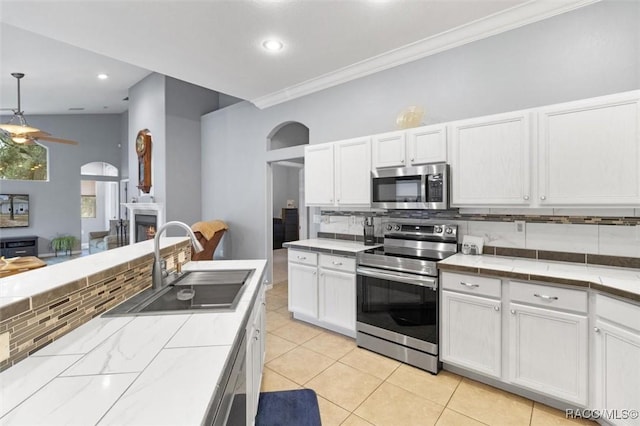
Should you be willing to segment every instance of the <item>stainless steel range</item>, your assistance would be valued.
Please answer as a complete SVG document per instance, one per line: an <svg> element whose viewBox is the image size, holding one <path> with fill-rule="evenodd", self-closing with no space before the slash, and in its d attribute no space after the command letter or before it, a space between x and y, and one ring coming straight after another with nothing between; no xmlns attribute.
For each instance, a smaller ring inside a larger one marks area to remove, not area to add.
<svg viewBox="0 0 640 426"><path fill-rule="evenodd" d="M437 374L440 367L438 359L438 325L439 307L437 261L457 253L457 225L425 225L405 223L390 223L385 226L384 246L359 253L357 257L357 345Z"/></svg>

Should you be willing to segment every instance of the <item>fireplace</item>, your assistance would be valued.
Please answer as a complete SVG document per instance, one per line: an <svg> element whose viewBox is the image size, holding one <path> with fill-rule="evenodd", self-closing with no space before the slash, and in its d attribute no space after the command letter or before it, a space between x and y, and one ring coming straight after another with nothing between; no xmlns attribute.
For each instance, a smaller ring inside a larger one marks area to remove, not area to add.
<svg viewBox="0 0 640 426"><path fill-rule="evenodd" d="M155 236L155 233L157 229L157 215L139 214L135 214L135 218L136 230L135 229L136 242L139 242L151 239Z"/></svg>

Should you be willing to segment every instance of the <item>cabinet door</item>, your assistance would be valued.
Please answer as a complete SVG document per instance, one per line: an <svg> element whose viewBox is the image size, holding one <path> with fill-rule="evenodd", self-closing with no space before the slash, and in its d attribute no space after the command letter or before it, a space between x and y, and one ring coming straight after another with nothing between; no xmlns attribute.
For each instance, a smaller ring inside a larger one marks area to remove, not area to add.
<svg viewBox="0 0 640 426"><path fill-rule="evenodd" d="M596 327L594 331L595 341L595 402L593 408L613 410L638 409L640 405L640 334L628 331L598 318L595 323ZM640 426L640 419L622 418L617 420L616 424L628 426Z"/></svg>
<svg viewBox="0 0 640 426"><path fill-rule="evenodd" d="M587 315L580 315L510 303L509 338L509 363L510 367L509 378L512 383L583 406L587 404L587 361L588 357L587 336Z"/></svg>
<svg viewBox="0 0 640 426"><path fill-rule="evenodd" d="M305 147L305 201L306 205L334 205L334 148L333 144L321 144L312 146Z"/></svg>
<svg viewBox="0 0 640 426"><path fill-rule="evenodd" d="M317 268L314 266L309 266L293 263L289 263L288 268L288 305L291 312L297 313L317 318Z"/></svg>
<svg viewBox="0 0 640 426"><path fill-rule="evenodd" d="M407 152L410 165L416 165L447 161L446 125L433 125L411 129L406 131L406 138Z"/></svg>
<svg viewBox="0 0 640 426"><path fill-rule="evenodd" d="M336 203L339 205L370 205L371 199L371 155L370 142L369 138L359 138L346 141L338 142L335 146L335 169Z"/></svg>
<svg viewBox="0 0 640 426"><path fill-rule="evenodd" d="M528 111L510 113L456 122L451 125L451 159L452 205L460 206L503 205L527 205L530 201L530 123Z"/></svg>
<svg viewBox="0 0 640 426"><path fill-rule="evenodd" d="M539 110L539 193L540 203L546 205L631 205L636 206L640 204L640 91L551 106Z"/></svg>
<svg viewBox="0 0 640 426"><path fill-rule="evenodd" d="M336 326L340 330L351 336L355 336L356 308L356 279L355 274L328 270L320 268L320 274L318 292L319 296L318 317L320 321Z"/></svg>
<svg viewBox="0 0 640 426"><path fill-rule="evenodd" d="M406 165L405 134L403 131L396 131L372 136L372 158L373 168L396 167Z"/></svg>
<svg viewBox="0 0 640 426"><path fill-rule="evenodd" d="M501 322L500 301L487 298L468 295L447 291L442 291L441 338L441 360L497 378L501 377Z"/></svg>

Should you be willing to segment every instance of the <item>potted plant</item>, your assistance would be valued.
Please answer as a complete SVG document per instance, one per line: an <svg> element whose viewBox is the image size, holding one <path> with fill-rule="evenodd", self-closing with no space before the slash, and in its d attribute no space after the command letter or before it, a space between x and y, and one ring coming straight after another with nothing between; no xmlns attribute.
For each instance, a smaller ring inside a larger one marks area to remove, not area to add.
<svg viewBox="0 0 640 426"><path fill-rule="evenodd" d="M77 240L75 236L66 235L54 237L51 241L51 246L54 251L56 256L57 256L58 251L62 251L71 255L73 249L76 244Z"/></svg>

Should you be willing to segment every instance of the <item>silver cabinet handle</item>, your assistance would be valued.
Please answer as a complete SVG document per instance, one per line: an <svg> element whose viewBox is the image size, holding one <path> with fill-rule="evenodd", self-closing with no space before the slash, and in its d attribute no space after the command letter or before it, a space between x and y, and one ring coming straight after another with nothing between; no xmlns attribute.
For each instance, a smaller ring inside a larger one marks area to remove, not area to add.
<svg viewBox="0 0 640 426"><path fill-rule="evenodd" d="M538 294L534 294L534 296L545 300L558 300L558 297L554 296L542 295Z"/></svg>
<svg viewBox="0 0 640 426"><path fill-rule="evenodd" d="M342 264L342 262L332 261L332 264L337 266L341 266Z"/></svg>
<svg viewBox="0 0 640 426"><path fill-rule="evenodd" d="M594 327L594 332L599 333L600 333L600 329L598 327Z"/></svg>
<svg viewBox="0 0 640 426"><path fill-rule="evenodd" d="M541 200L546 200L546 196L543 195L541 196L540 197Z"/></svg>
<svg viewBox="0 0 640 426"><path fill-rule="evenodd" d="M500 307L498 306L494 306L494 310L496 311L500 311Z"/></svg>
<svg viewBox="0 0 640 426"><path fill-rule="evenodd" d="M525 199L523 200L529 200L530 197L527 195L526 194L523 198Z"/></svg>
<svg viewBox="0 0 640 426"><path fill-rule="evenodd" d="M471 284L464 282L460 282L460 284L469 288L476 288L480 286L477 284Z"/></svg>
<svg viewBox="0 0 640 426"><path fill-rule="evenodd" d="M307 258L304 256L297 256L297 259L301 260L305 260Z"/></svg>
<svg viewBox="0 0 640 426"><path fill-rule="evenodd" d="M313 273L314 276L317 274L315 270Z"/></svg>
<svg viewBox="0 0 640 426"><path fill-rule="evenodd" d="M513 315L517 314L516 313L516 311L512 309L511 311L510 309L510 313Z"/></svg>
<svg viewBox="0 0 640 426"><path fill-rule="evenodd" d="M404 165L405 161L404 159L403 159L401 159L401 163L403 163Z"/></svg>
<svg viewBox="0 0 640 426"><path fill-rule="evenodd" d="M415 160L415 158L411 158L411 159L412 164Z"/></svg>

